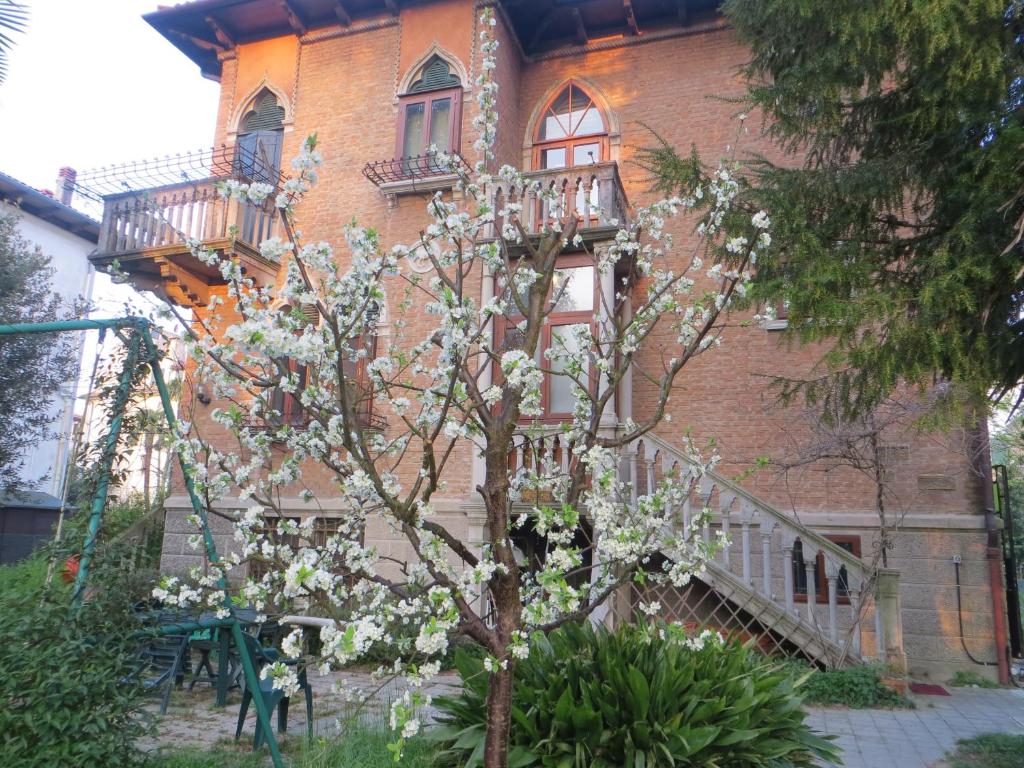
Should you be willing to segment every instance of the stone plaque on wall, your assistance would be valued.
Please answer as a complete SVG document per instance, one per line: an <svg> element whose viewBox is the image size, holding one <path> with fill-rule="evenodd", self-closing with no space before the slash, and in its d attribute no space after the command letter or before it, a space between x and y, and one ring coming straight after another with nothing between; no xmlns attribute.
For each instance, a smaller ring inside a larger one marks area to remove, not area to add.
<svg viewBox="0 0 1024 768"><path fill-rule="evenodd" d="M918 476L918 486L919 490L928 491L951 491L956 490L956 483L955 478L946 475L936 474L923 474Z"/></svg>

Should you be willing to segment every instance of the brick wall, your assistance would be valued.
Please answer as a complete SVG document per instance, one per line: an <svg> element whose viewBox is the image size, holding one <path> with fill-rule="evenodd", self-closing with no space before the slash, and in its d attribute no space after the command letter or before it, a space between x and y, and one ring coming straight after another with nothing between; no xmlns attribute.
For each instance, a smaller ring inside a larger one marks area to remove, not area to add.
<svg viewBox="0 0 1024 768"><path fill-rule="evenodd" d="M290 100L284 152L287 163L307 134L316 131L325 160L321 184L298 209L299 226L307 239L327 239L338 246L338 259L345 262L341 229L352 220L377 228L385 245L413 242L425 222L426 196L404 196L389 202L361 173L364 163L394 156L398 118L397 83L433 44L455 53L472 79L479 70L476 24L471 3L446 2L436 35L424 27L432 17L421 9L405 11L397 22L359 33L247 45L224 64L216 142L227 141L252 89L266 78ZM741 126L735 105L722 100L743 93L737 68L746 55L729 31L707 32L644 44L534 61L522 61L508 30L499 22L499 110L498 163L518 163L531 140L528 122L538 103L558 85L576 76L593 85L621 128L617 160L630 202L637 206L653 199L644 172L632 162L637 148L654 140L644 124L684 152L693 144L709 162L736 147L739 156L756 152L778 155L759 135L760 121L754 114ZM921 668L963 663L954 604L950 606L951 555L964 555L965 621L976 655L991 656L991 624L977 478L970 473L963 434L923 436L905 433L885 436L889 444L902 446L890 468L889 513L905 519L889 564L904 572L905 631L911 660ZM671 422L658 430L665 439L676 439L688 428L698 440L714 439L727 477L750 469L760 456L781 460L811 437L801 412L778 406L769 385L773 377L810 375L822 349L790 347L781 334L756 326L740 327L736 316L720 350L712 350L687 367L671 397ZM815 462L785 477L769 467L755 472L743 484L781 509L795 511L804 521L833 532L860 532L865 553L870 552L876 491L870 479L852 469ZM454 454L442 503L454 521L473 498L468 469L472 459L466 447ZM638 363L654 372L671 343L668 328L652 336ZM462 149L472 163L474 98L470 81L464 96ZM634 376L634 414L649 412L656 393L638 376ZM693 249L692 219L674 225L680 265ZM331 496L331 479L317 467L305 477L305 484L322 495ZM406 338L418 339L429 325L416 310L407 317ZM921 482L921 475L942 475L946 489L928 490L937 483ZM205 430L212 430L201 406L195 420ZM394 320L399 292L395 285L388 314ZM405 481L419 468L410 462L401 469ZM167 557L183 555L176 539ZM470 289L479 294L479 275Z"/></svg>

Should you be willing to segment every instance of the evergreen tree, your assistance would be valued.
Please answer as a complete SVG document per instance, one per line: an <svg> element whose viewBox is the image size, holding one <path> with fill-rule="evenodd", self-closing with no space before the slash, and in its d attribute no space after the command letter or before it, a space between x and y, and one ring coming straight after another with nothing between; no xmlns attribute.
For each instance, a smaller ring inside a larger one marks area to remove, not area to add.
<svg viewBox="0 0 1024 768"><path fill-rule="evenodd" d="M755 297L787 306L790 333L803 341L829 341L831 350L817 378L785 383L784 395L801 393L823 402L825 412L863 413L883 400L902 380L924 386L941 379L972 398L1017 391L1024 374L1024 319L1022 303L1024 196L1021 177L1024 124L1022 109L1022 5L1019 0L726 0L722 8L753 55L744 69L749 83L745 105L764 117L764 130L787 154L781 163L756 158L745 194L751 210L769 210L777 248L760 262ZM664 145L647 154L664 187L684 187L693 177L689 164Z"/></svg>
<svg viewBox="0 0 1024 768"><path fill-rule="evenodd" d="M18 490L20 472L26 450L52 434L52 398L60 392L76 385L77 361L73 335L47 335L0 336L0 490ZM11 213L0 213L0 324L47 322L63 319L82 308L68 306L51 288L53 269L47 256L19 234L17 216Z"/></svg>

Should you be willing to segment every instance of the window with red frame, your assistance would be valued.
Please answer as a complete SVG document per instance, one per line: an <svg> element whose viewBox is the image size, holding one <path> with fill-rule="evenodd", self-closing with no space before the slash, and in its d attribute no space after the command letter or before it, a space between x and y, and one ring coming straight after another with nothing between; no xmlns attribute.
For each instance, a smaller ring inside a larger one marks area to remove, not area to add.
<svg viewBox="0 0 1024 768"><path fill-rule="evenodd" d="M534 167L538 169L551 169L593 164L607 160L608 146L607 127L605 119L592 99L581 86L571 81L546 105L537 126L534 138Z"/></svg>
<svg viewBox="0 0 1024 768"><path fill-rule="evenodd" d="M575 401L573 394L574 380L565 374L568 357L578 351L578 329L585 331L588 337L595 331L594 316L598 299L597 292L598 288L592 259L586 256L566 256L559 260L549 299L554 305L544 320L536 359L540 367L551 372L545 375L542 387L542 406L545 420L562 421L570 419ZM500 343L506 350L515 348L516 324L521 317L511 297L506 294L509 307L508 317L499 327ZM585 371L576 379L590 390L594 390L595 376L585 359Z"/></svg>
<svg viewBox="0 0 1024 768"><path fill-rule="evenodd" d="M794 545L793 556L794 582L794 597L797 602L807 602L807 573L801 540L797 540ZM824 556L819 553L817 557L814 571L815 585L815 599L817 603L828 603L828 595ZM825 535L825 538L859 558L861 554L861 541L859 536L845 535ZM848 575L845 567L841 567L837 580L837 595L839 603L846 604L850 603Z"/></svg>
<svg viewBox="0 0 1024 768"><path fill-rule="evenodd" d="M457 75L452 73L449 63L435 54L422 68L419 76L411 85L408 92L400 97L397 153L399 158L408 159L426 155L432 146L443 153L458 153L460 140L462 85Z"/></svg>
<svg viewBox="0 0 1024 768"><path fill-rule="evenodd" d="M294 426L305 425L308 421L308 416L300 401L300 393L306 388L308 377L308 367L304 365L299 365L293 360L288 360L288 373L295 374L297 383L293 392L287 392L279 386L271 390L270 407L281 415L278 423Z"/></svg>

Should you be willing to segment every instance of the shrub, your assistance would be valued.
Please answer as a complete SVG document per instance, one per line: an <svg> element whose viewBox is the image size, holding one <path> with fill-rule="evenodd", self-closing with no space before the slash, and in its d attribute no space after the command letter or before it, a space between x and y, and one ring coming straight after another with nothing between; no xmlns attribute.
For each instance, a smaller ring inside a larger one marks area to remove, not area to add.
<svg viewBox="0 0 1024 768"><path fill-rule="evenodd" d="M106 585L95 591L73 620L69 614L70 590L57 578L49 589L44 586L40 574L45 575L46 559L42 559L0 575L0 661L0 765L12 768L67 766L86 768L105 766L131 766L142 760L133 743L147 731L147 721L142 715L143 695L140 684L128 682L138 665L137 644L132 638L133 625L117 574L111 573L98 561L90 584Z"/></svg>
<svg viewBox="0 0 1024 768"><path fill-rule="evenodd" d="M516 666L510 745L510 765L568 768L620 768L624 766L715 766L719 768L814 765L818 759L837 760L837 749L828 741L814 734L805 723L799 683L787 672L737 641L722 641L710 632L690 640L679 627L660 623L625 626L613 632L587 624L566 626L546 636L538 634L533 638L529 657ZM469 768L482 764L487 680L483 660L460 652L455 659L464 685L460 694L436 700L440 724L427 733L443 745L441 763Z"/></svg>
<svg viewBox="0 0 1024 768"><path fill-rule="evenodd" d="M857 709L868 708L884 708L913 707L913 702L882 684L880 671L877 667L868 665L859 665L853 667L820 671L812 669L802 688L806 703L824 706L844 706ZM785 666L792 674L805 675L810 667L798 662L788 662Z"/></svg>

